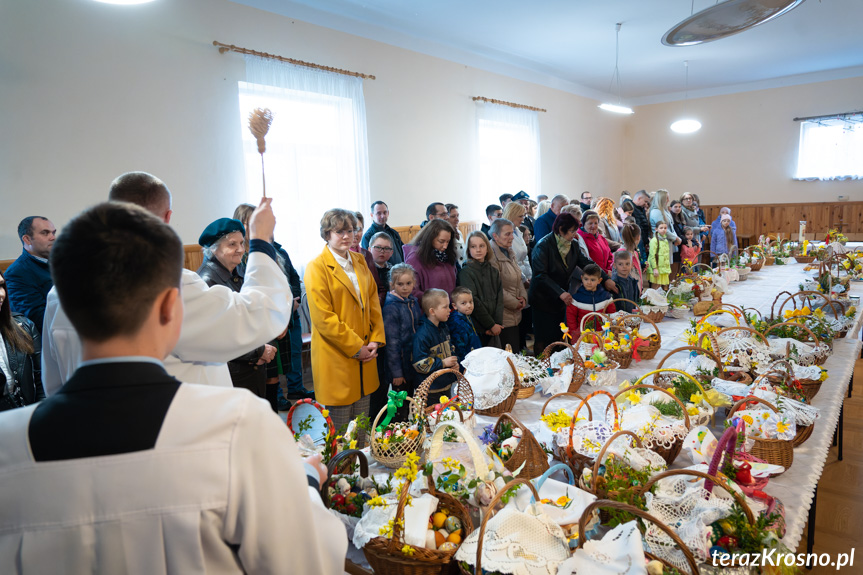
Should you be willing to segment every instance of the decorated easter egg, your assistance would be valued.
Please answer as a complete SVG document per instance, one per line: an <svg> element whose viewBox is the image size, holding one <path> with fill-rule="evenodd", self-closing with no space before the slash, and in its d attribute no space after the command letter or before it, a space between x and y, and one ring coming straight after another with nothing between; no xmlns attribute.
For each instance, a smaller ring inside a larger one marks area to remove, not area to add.
<svg viewBox="0 0 863 575"><path fill-rule="evenodd" d="M446 530L450 533L454 532L462 528L462 524L459 518L454 516L449 516L446 520L444 526Z"/></svg>

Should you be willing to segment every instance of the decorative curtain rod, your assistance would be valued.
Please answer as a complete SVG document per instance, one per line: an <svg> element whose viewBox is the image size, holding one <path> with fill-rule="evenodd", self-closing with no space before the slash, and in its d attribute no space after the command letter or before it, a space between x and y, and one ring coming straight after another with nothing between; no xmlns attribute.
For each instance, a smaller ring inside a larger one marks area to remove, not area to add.
<svg viewBox="0 0 863 575"><path fill-rule="evenodd" d="M230 51L245 54L253 55L267 59L271 59L304 67L312 68L365 79L375 80L376 76L316 64L276 55L252 50L222 43L217 41L213 41L213 45L218 47L220 53L224 53Z"/></svg>
<svg viewBox="0 0 863 575"><path fill-rule="evenodd" d="M475 101L480 101L517 108L540 112L547 112L547 110L540 108L525 105L483 97L473 97L472 100Z"/></svg>
<svg viewBox="0 0 863 575"><path fill-rule="evenodd" d="M828 119L841 119L846 118L850 116L858 116L863 114L863 111L858 111L854 112L847 112L836 114L806 117L795 117L792 121L806 121Z"/></svg>

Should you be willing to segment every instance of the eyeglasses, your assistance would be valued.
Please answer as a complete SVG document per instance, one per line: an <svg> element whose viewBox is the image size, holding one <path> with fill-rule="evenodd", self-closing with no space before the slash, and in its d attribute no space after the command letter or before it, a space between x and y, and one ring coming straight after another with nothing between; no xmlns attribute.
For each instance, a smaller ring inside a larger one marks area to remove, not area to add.
<svg viewBox="0 0 863 575"><path fill-rule="evenodd" d="M391 252L395 250L391 247L377 246L372 246L372 249L377 251L384 252Z"/></svg>

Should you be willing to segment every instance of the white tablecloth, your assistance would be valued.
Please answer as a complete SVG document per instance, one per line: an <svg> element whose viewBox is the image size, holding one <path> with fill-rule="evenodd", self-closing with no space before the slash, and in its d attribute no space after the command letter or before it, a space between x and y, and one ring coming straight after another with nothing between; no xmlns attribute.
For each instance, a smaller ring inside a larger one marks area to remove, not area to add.
<svg viewBox="0 0 863 575"><path fill-rule="evenodd" d="M786 534L783 541L792 550L796 549L802 535L815 489L822 472L837 424L841 406L851 379L855 361L860 355L861 343L858 338L863 316L859 310L854 325L846 338L834 341L834 352L824 366L829 370L829 377L812 403L820 409L820 415L809 439L794 451L793 465L783 474L771 480L765 491L783 501L786 511ZM797 292L799 283L804 279L803 265L795 263L783 266L765 266L761 271L750 274L745 282L733 282L722 301L742 307L755 308L768 317L776 295L782 291ZM627 379L633 382L641 375L657 368L660 360L671 350L686 344L680 339L684 330L690 325L691 315L683 319L666 318L659 325L662 338L661 348L655 359L634 362L628 370L619 370L618 382ZM548 397L537 392L532 397L516 402L513 412L521 421L532 428L537 425L542 407ZM571 412L579 402L561 398L550 405L548 410L555 411L562 407ZM496 421L495 417L477 416L475 432L479 436L483 427ZM601 413L607 405L606 398L598 397L589 404ZM851 295L863 295L863 283L852 283ZM689 460L682 454L673 467L685 467ZM584 384L578 392L583 396L596 389ZM721 435L723 428L721 415L715 429L716 436ZM384 470L373 464L373 472L380 472ZM683 359L687 356L682 351L676 359ZM614 388L607 388L613 395L618 389Z"/></svg>

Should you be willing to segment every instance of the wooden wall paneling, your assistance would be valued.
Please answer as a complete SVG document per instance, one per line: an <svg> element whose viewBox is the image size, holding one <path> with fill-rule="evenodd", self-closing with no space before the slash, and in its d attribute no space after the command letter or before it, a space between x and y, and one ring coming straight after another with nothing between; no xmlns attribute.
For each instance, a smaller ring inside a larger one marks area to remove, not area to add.
<svg viewBox="0 0 863 575"><path fill-rule="evenodd" d="M781 233L783 238L790 237L796 239L800 221L807 221L807 234L813 234L810 239L822 240L828 231L840 222L844 224L843 233L852 241L863 239L863 202L832 202L816 203L799 204L725 205L731 209L733 218L737 226L739 236L744 236ZM703 206L708 224L717 219L721 205Z"/></svg>

